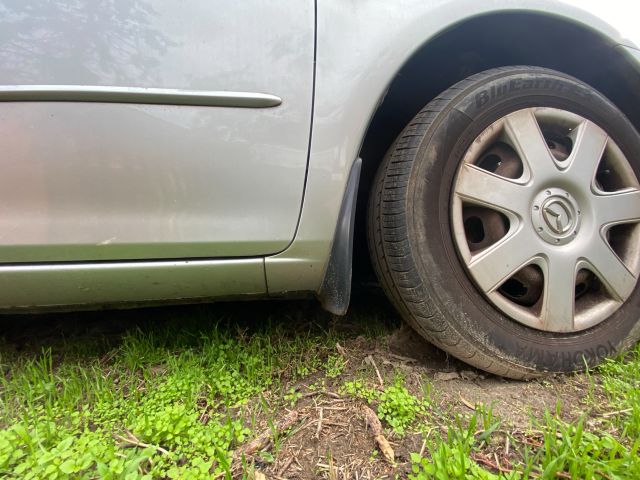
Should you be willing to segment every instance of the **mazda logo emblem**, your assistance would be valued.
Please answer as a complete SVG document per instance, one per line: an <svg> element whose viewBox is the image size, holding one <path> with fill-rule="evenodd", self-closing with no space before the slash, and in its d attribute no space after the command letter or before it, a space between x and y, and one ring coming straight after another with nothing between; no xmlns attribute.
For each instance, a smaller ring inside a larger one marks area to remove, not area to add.
<svg viewBox="0 0 640 480"><path fill-rule="evenodd" d="M543 213L544 219L550 229L557 234L563 234L570 230L572 226L573 220L570 209L560 199L552 199L543 208Z"/></svg>

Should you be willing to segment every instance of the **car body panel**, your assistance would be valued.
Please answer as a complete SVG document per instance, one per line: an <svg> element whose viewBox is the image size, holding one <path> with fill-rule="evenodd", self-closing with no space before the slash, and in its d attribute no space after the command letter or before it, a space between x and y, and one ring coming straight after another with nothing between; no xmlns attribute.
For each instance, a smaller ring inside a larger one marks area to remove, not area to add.
<svg viewBox="0 0 640 480"><path fill-rule="evenodd" d="M293 292L318 292L324 278L348 178L371 119L393 79L414 52L442 32L468 18L495 12L520 11L560 17L588 26L613 46L634 46L605 23L579 9L553 1L533 0L409 0L317 1L316 68L312 143L307 167L313 63L313 2L235 2L193 0L160 8L149 2L111 2L131 18L143 18L142 27L116 21L117 30L96 33L57 12L55 27L71 36L60 48L44 39L49 2L30 2L29 16L42 9L32 38L13 41L22 32L18 22L11 30L2 20L0 70L5 85L108 85L129 87L265 93L283 98L281 106L258 110L210 107L91 103L30 102L0 104L0 139L30 165L13 166L5 157L3 168L13 168L13 177L0 186L0 207L22 197L23 219L10 207L0 212L29 234L7 241L11 223L0 224L0 262L15 264L0 266L0 307L12 309L46 305L86 305L144 301L226 297L242 293L277 296ZM90 228L76 227L73 237L65 233L64 210L89 220ZM159 259L171 257L229 257L254 255L263 258L184 261ZM92 158L115 165L99 179L90 171ZM6 42L24 63L7 67ZM60 263L50 261L135 259L155 261ZM42 75L37 62L47 62L54 57L49 76ZM142 203L139 212L130 212L124 198ZM40 232L29 232L39 215L44 225ZM63 157L63 174L48 163ZM50 223L52 206L57 208L52 236ZM32 44L38 46L35 57L24 53ZM308 167L304 199L300 212L305 174ZM124 286L119 284L121 272L126 272ZM52 190L63 195L48 199ZM86 36L94 40L77 45ZM214 151L215 169L209 169ZM121 189L120 198L109 193Z"/></svg>
<svg viewBox="0 0 640 480"><path fill-rule="evenodd" d="M612 26L617 32L621 44L631 47L640 46L640 30L638 27L638 15L640 12L638 5L626 0L611 0L604 2L597 0L560 0L564 3L581 9L587 11L592 15Z"/></svg>
<svg viewBox="0 0 640 480"><path fill-rule="evenodd" d="M295 8L263 0L230 3L222 0L189 0L183 3L121 0L110 2L81 2L3 0L0 4L0 82L3 86L0 113L0 263L251 256L274 253L285 249L294 237L302 201L310 132L314 49L314 6L312 0L298 3ZM284 99L269 105L248 104L246 99L259 97ZM228 103L210 107L212 99Z"/></svg>
<svg viewBox="0 0 640 480"><path fill-rule="evenodd" d="M263 259L235 259L231 260L207 260L75 263L48 265L21 265L3 266L0 278L0 308L17 312L29 311L35 306L50 309L85 309L97 305L105 306L140 305L153 304L171 299L175 302L196 302L216 299L264 297L266 293Z"/></svg>

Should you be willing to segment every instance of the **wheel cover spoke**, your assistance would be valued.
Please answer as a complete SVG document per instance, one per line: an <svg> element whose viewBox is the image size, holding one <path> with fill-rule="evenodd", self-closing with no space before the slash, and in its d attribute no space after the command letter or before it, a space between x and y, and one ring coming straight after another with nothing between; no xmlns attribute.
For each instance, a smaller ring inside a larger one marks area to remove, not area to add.
<svg viewBox="0 0 640 480"><path fill-rule="evenodd" d="M545 277L545 286L541 317L542 327L547 330L561 332L572 331L574 327L574 293L577 261L574 256L553 255L547 259L544 271Z"/></svg>
<svg viewBox="0 0 640 480"><path fill-rule="evenodd" d="M526 210L525 194L528 187L514 182L508 179L492 174L473 165L465 164L459 173L456 190L457 194L470 202L493 207L507 211L511 211L522 215Z"/></svg>
<svg viewBox="0 0 640 480"><path fill-rule="evenodd" d="M505 118L505 132L511 141L526 167L531 173L534 182L539 183L552 176L556 173L555 163L552 155L548 148L545 140L538 124L531 109L514 112Z"/></svg>
<svg viewBox="0 0 640 480"><path fill-rule="evenodd" d="M568 175L577 180L579 184L589 188L593 187L592 186L598 165L601 159L608 140L608 136L605 131L591 121L584 120L576 130L576 136L573 150L568 160L569 164L568 171Z"/></svg>
<svg viewBox="0 0 640 480"><path fill-rule="evenodd" d="M593 201L596 208L597 222L600 227L615 224L632 222L640 220L640 190L630 189L626 191L602 195L594 195Z"/></svg>
<svg viewBox="0 0 640 480"><path fill-rule="evenodd" d="M473 258L468 266L480 289L485 293L490 293L526 264L530 262L536 253L534 249L525 247L531 246L531 235L524 229L520 229L514 234L508 235L499 242Z"/></svg>

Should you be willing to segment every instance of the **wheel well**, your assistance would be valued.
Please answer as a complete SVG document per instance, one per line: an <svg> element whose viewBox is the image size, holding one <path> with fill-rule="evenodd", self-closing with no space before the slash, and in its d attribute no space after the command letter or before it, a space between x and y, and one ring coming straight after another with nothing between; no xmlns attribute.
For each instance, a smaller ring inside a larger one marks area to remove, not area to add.
<svg viewBox="0 0 640 480"><path fill-rule="evenodd" d="M563 18L541 14L509 12L475 17L449 28L424 44L397 73L380 105L371 120L360 151L363 162L356 214L356 226L354 244L354 282L359 284L375 281L366 244L366 214L367 200L373 177L385 153L404 127L422 107L453 84L473 74L495 67L513 65L531 65L551 68L571 75L591 85L613 101L640 132L640 91L636 88L640 81L640 72L635 70L621 49L613 49L610 40L585 26Z"/></svg>

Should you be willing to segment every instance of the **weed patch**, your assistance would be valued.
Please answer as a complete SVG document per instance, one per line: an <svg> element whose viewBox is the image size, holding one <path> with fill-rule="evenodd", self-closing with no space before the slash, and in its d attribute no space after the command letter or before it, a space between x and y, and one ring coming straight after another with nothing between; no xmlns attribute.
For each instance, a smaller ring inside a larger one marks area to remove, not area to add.
<svg viewBox="0 0 640 480"><path fill-rule="evenodd" d="M69 358L65 356L67 343L58 355L49 348L33 356L17 355L14 359L4 355L0 360L8 374L3 376L0 383L2 408L0 420L5 427L0 432L0 474L25 478L142 478L208 478L228 471L233 450L251 435L248 402L263 392L278 389L290 371L294 378L302 365L322 365L321 355L325 342L332 341L330 334L323 338L306 335L290 337L281 332L256 333L236 332L216 322L207 329L180 329L177 325L168 323L153 329L136 329L126 332L119 343L101 357ZM329 357L330 372L338 374L342 366L335 358Z"/></svg>
<svg viewBox="0 0 640 480"><path fill-rule="evenodd" d="M131 326L111 327L113 312L82 330L80 320L93 317L73 317L60 333L26 335L0 340L0 477L27 479L172 479L249 478L262 471L270 478L305 478L519 479L537 478L640 479L640 347L584 375L549 378L536 382L509 382L476 374L433 349L425 362L391 351L389 337L401 342L402 336L390 333L397 323L381 320L381 306L337 320L302 304L284 307L260 304L261 308L238 306L213 310L193 308L175 317L172 310L150 310L143 321L132 316ZM366 423L363 410L373 415L379 434ZM381 448L381 438L389 439L390 449ZM296 418L280 428L282 418ZM415 334L406 331L405 338L415 341Z"/></svg>

